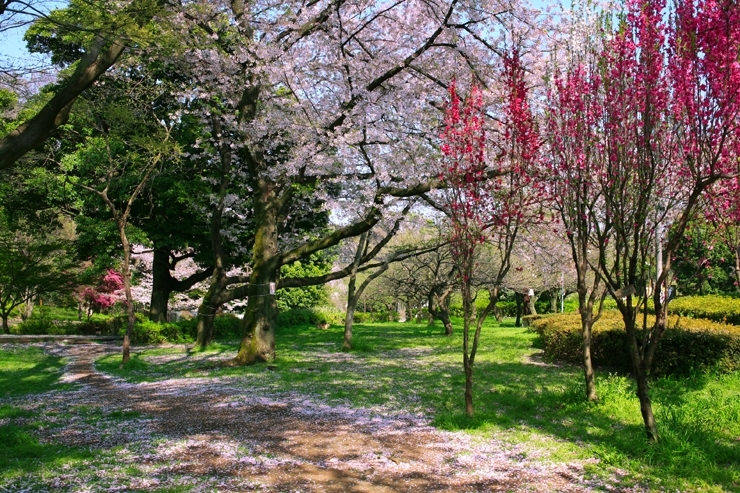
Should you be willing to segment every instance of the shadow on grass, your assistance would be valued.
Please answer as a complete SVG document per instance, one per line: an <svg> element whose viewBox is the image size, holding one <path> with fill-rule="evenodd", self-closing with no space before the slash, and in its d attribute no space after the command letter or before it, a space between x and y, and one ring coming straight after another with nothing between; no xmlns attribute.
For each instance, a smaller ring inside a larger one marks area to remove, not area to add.
<svg viewBox="0 0 740 493"><path fill-rule="evenodd" d="M625 378L600 374L597 380L601 401L595 404L584 401L585 390L580 374L573 375L574 368L540 367L523 363L503 363L479 362L475 366L476 387L476 415L471 418L459 411L436 414L434 425L447 430L471 430L485 431L496 427L530 433L543 433L587 448L605 464L636 470L653 481L657 479L663 486L680 485L682 479L691 484L702 482L709 485L721 485L731 491L740 491L740 448L725 426L738 426L737 403L725 403L735 409L729 416L717 417L723 411L709 408L712 403L688 396L709 384L705 378L654 382L653 397L661 439L659 444L650 444L646 438L633 385ZM461 397L458 409L463 410Z"/></svg>
<svg viewBox="0 0 740 493"><path fill-rule="evenodd" d="M278 356L273 372L259 366L217 370L212 375L235 375L252 378L272 389L316 394L327 399L347 399L357 406L382 405L391 401L407 406L414 402L433 413L435 426L449 430L468 430L479 433L500 429L510 430L524 441L533 435L546 435L571 444L568 457L573 457L574 449L584 457L598 456L602 463L629 470L653 481L656 487L674 489L700 484L717 486L717 491L740 491L740 449L737 445L740 434L740 388L728 393L715 375L701 375L681 380L662 379L653 383L652 393L662 441L652 446L646 439L633 386L628 378L599 374L596 380L601 401L595 404L585 402L581 370L575 367L539 364L531 359L534 336L508 322L500 327L485 326L475 366L475 417L464 416L460 329L451 337L444 336L441 327L410 323L355 324L355 335L369 350L341 356L342 327L334 326L322 331L313 327L279 328L277 336ZM174 374L187 358L183 356L166 368L166 373ZM725 383L740 387L740 378Z"/></svg>
<svg viewBox="0 0 740 493"><path fill-rule="evenodd" d="M33 474L49 466L59 465L71 462L92 459L94 455L93 451L80 447L69 447L51 444L42 444L30 434L27 427L11 423L0 426L0 448L3 452L0 456L0 469L2 476L7 479L24 474Z"/></svg>
<svg viewBox="0 0 740 493"><path fill-rule="evenodd" d="M737 393L719 391L718 376L705 374L683 379L663 379L653 382L652 394L661 437L661 443L651 444L647 441L633 384L627 377L598 374L600 403L586 403L582 372L578 367L539 364L524 357L532 354L533 336L509 322L495 329L484 328L475 369L475 417L469 418L464 414L460 330L452 337L444 337L441 327L410 324L355 324L355 334L374 350L369 354L356 354L355 362L344 362L347 378L340 378L335 371L332 378L339 388L332 395L343 398L375 400L373 395L392 394L400 381L404 387L416 389L416 393L434 409L434 424L441 429L484 432L498 428L529 434L545 434L570 443L589 456L597 456L602 463L628 469L665 486L692 484L719 485L729 491L740 491L740 446L740 407ZM308 349L306 338L328 350L340 350L341 328L321 332L285 334L293 346ZM436 364L418 368L404 364L401 350L428 348L431 355L448 355ZM288 377L295 386L316 384L322 376L304 372L299 376ZM354 381L358 374L375 379L374 387ZM363 361L372 361L372 373L367 375ZM334 368L324 364L319 370L328 373ZM293 365L294 371L305 365Z"/></svg>
<svg viewBox="0 0 740 493"><path fill-rule="evenodd" d="M65 364L62 358L44 355L40 349L34 348L15 351L4 351L0 349L0 397L16 397L29 394L44 392L51 389L58 381Z"/></svg>

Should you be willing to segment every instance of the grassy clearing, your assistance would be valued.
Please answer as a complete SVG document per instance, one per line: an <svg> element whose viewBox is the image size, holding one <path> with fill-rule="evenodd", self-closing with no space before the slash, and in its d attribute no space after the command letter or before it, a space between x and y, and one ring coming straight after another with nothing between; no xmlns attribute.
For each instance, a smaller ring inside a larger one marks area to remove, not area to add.
<svg viewBox="0 0 740 493"><path fill-rule="evenodd" d="M60 388L57 382L63 370L65 363L61 358L46 356L39 347L25 347L15 346L6 348L0 348L0 398L16 397L28 394L42 393L53 388Z"/></svg>
<svg viewBox="0 0 740 493"><path fill-rule="evenodd" d="M625 486L639 481L657 490L706 491L740 491L740 375L703 375L682 379L662 379L653 383L652 396L663 441L651 446L645 440L638 404L630 378L598 373L599 404L584 403L581 370L574 367L539 364L533 344L535 335L506 323L500 326L492 324L485 327L476 363L475 390L476 416L471 419L464 415L460 333L450 338L442 337L440 328L422 325L385 323L356 325L357 352L341 352L341 327L319 330L309 327L283 329L278 335L278 359L273 367L221 368L216 363L234 355L237 345L222 344L204 352L189 352L181 348L145 350L135 355L130 365L120 370L120 356L110 356L97 363L100 369L137 382L177 377L230 376L249 389L310 394L328 402L373 408L380 412L404 411L432 416L435 426L523 445L529 457L554 462L596 458L591 471L598 476L618 474Z"/></svg>

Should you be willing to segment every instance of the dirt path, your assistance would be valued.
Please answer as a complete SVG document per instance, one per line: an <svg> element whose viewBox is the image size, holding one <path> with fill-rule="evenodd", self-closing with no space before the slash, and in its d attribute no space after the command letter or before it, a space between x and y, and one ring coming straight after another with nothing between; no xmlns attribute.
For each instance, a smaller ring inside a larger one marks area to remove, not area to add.
<svg viewBox="0 0 740 493"><path fill-rule="evenodd" d="M373 416L360 410L327 407L297 395L280 396L248 395L244 390L215 379L173 379L154 383L132 384L115 380L96 371L92 362L113 348L95 345L48 346L48 352L70 358L64 380L81 384L78 390L55 393L45 405L51 408L73 405L80 408L105 411L106 415L128 413L137 419L123 421L117 426L72 421L43 432L48 441L101 448L121 446L148 475L134 483L138 492L165 486L175 475L180 482L208 486L204 491L334 492L462 492L466 491L563 492L593 491L582 475L582 464L547 465L528 460L514 448L493 442L477 442L462 433L441 432L411 418Z"/></svg>

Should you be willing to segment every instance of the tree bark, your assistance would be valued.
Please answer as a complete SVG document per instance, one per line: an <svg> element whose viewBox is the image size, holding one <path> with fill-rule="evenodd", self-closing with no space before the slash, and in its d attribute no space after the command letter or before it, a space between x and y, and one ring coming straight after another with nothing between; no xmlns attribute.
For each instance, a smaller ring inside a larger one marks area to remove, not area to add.
<svg viewBox="0 0 740 493"><path fill-rule="evenodd" d="M735 249L735 268L734 272L735 276L735 285L736 289L740 294L740 244L738 244Z"/></svg>
<svg viewBox="0 0 740 493"><path fill-rule="evenodd" d="M213 331L214 321L217 310L217 303L213 303L213 300L218 298L220 293L220 283L217 278L211 285L198 310L196 345L201 350L205 349L213 340Z"/></svg>
<svg viewBox="0 0 740 493"><path fill-rule="evenodd" d="M119 233L122 242L123 250L122 275L124 283L124 289L126 301L127 315L127 324L123 342L122 353L122 364L126 364L130 359L130 348L133 331L136 320L133 298L131 290L131 274L130 265L131 247L125 231L126 224L118 220Z"/></svg>
<svg viewBox="0 0 740 493"><path fill-rule="evenodd" d="M523 295L520 293L515 293L516 318L515 323L515 327L521 327L522 314L523 310Z"/></svg>
<svg viewBox="0 0 740 493"><path fill-rule="evenodd" d="M451 323L447 301L452 288L450 288L443 293L440 297L437 297L437 306L440 308L434 308L435 304L435 294L432 290L429 294L427 302L428 304L428 309L430 316L439 320L442 322L446 336L453 336L453 327Z"/></svg>
<svg viewBox="0 0 740 493"><path fill-rule="evenodd" d="M466 412L467 416L472 417L474 414L474 409L472 389L473 387L473 374L474 352L471 358L471 353L469 340L470 326L473 320L473 311L475 308L473 304L471 289L468 282L463 280L462 285L463 311L464 326L463 327L463 361L465 380L465 391L464 395Z"/></svg>
<svg viewBox="0 0 740 493"><path fill-rule="evenodd" d="M5 314L1 315L2 320L2 324L3 332L6 334L10 334L9 327L8 318L9 316Z"/></svg>
<svg viewBox="0 0 740 493"><path fill-rule="evenodd" d="M644 362L637 344L637 336L634 321L631 324L628 320L625 327L630 340L629 345L631 359L634 376L637 384L637 396L639 400L641 413L643 420L648 440L656 443L659 439L657 425L653 413L651 399L649 395L648 374Z"/></svg>
<svg viewBox="0 0 740 493"><path fill-rule="evenodd" d="M357 248L353 262L349 280L347 303L343 341L343 350L351 350L352 346L352 341L353 319L357 303L362 293L356 293L356 283L357 271L367 246L369 233L366 232L360 235Z"/></svg>
<svg viewBox="0 0 740 493"><path fill-rule="evenodd" d="M347 317L345 321L345 328L343 346L343 350L351 350L353 322L353 317L356 307L358 301L370 283L385 272L388 267L388 263L386 262L377 270L369 276L363 282L354 292L350 298L348 295L348 300Z"/></svg>
<svg viewBox="0 0 740 493"><path fill-rule="evenodd" d="M182 258L170 261L171 253L170 248L154 248L152 275L153 279L152 292L150 302L149 319L153 321L162 323L167 321L169 299L172 292L184 292L191 288L196 284L207 279L213 272L214 268L210 267L202 271L193 274L185 279L179 280L173 277L170 272Z"/></svg>
<svg viewBox="0 0 740 493"><path fill-rule="evenodd" d="M255 188L255 222L257 226L253 251L253 269L250 279L247 312L245 316L245 335L241 342L240 348L235 360L236 364L244 365L259 362L272 362L275 357L275 335L277 312L276 298L269 288L276 283L280 265L278 255L278 226L279 202L274 184L265 178L259 178Z"/></svg>
<svg viewBox="0 0 740 493"><path fill-rule="evenodd" d="M169 249L165 248L155 248L153 253L152 276L152 290L150 302L149 319L153 321L162 323L167 321L168 307L168 302L172 289L169 281L171 276L169 270Z"/></svg>
<svg viewBox="0 0 740 493"><path fill-rule="evenodd" d="M586 306L585 304L581 304L581 311L582 337L582 350L584 375L586 386L586 396L588 401L597 401L598 397L595 385L595 375L591 355L593 318L591 308Z"/></svg>

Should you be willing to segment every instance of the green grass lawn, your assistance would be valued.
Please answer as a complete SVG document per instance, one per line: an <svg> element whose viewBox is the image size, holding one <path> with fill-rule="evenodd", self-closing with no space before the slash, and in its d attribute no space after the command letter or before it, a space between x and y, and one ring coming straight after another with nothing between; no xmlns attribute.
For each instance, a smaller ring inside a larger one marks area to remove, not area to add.
<svg viewBox="0 0 740 493"><path fill-rule="evenodd" d="M21 396L26 394L41 393L51 389L60 387L57 383L64 367L65 363L61 358L46 356L39 347L28 347L14 346L10 349L0 347L0 399L4 398Z"/></svg>
<svg viewBox="0 0 740 493"><path fill-rule="evenodd" d="M34 431L48 425L49 416L15 403L27 395L44 393L50 390L66 390L71 385L57 384L66 363L60 358L45 355L39 347L0 347L0 451L0 484L6 484L14 478L24 474L39 474L50 468L61 468L91 460L94 453L85 449L40 443L34 435Z"/></svg>
<svg viewBox="0 0 740 493"><path fill-rule="evenodd" d="M600 459L590 466L594 475L624 475L624 484L647 483L657 491L740 491L740 375L698 375L687 380L663 379L653 382L652 395L662 440L657 446L647 443L632 383L628 377L598 373L597 378L600 401L595 404L585 402L580 368L540 364L534 347L535 335L510 323L486 325L475 365L475 418L464 415L461 334L446 338L438 326L392 323L355 325L355 344L358 349L348 354L341 352L342 329L335 326L323 331L310 327L283 329L277 334L277 360L269 372L263 364L244 368L220 368L213 360L233 354L237 344L219 344L204 353L175 348L146 350L136 354L128 368L119 369L120 356L110 356L98 362L98 368L136 382L176 377L231 376L246 387L274 392L297 392L309 394L330 403L427 414L440 429L457 430L525 446L529 457L556 462L590 458Z"/></svg>

